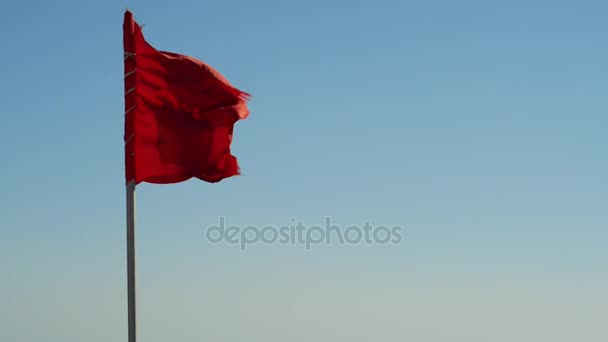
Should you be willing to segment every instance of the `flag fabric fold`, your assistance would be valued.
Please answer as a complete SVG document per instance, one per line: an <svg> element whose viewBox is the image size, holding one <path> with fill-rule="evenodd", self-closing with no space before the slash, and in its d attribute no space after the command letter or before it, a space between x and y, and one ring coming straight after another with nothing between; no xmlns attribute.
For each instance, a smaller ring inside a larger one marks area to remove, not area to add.
<svg viewBox="0 0 608 342"><path fill-rule="evenodd" d="M209 182L217 182L240 173L237 159L230 152L234 124L239 120L244 119L250 114L247 106L248 94L234 87L218 72L210 66L192 57L158 50L146 42L140 27L135 21L131 12L127 10L124 17L125 117L125 157L126 181L145 182L163 184L180 182L194 177Z"/></svg>

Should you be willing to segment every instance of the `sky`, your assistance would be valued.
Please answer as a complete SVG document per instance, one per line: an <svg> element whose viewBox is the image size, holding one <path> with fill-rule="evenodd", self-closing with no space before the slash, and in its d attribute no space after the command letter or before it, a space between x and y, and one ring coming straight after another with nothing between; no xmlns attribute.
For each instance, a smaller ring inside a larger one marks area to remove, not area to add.
<svg viewBox="0 0 608 342"><path fill-rule="evenodd" d="M0 340L15 342L127 341L125 207L123 143L123 92L122 19L127 6L143 26L146 39L158 49L191 55L214 66L239 88L252 94L249 118L236 124L232 152L238 157L243 174L212 185L194 180L172 185L140 184L137 189L137 252L138 334L141 341L368 341L372 340L453 341L606 341L608 296L608 175L607 29L608 4L603 1L318 1L25 1L5 3L0 14L0 77L2 112L0 137ZM221 219L238 226L290 225L293 220L321 226L327 217L342 228L366 223L404 228L400 244L315 245L307 252L302 245L255 244L242 251L235 244L207 242L205 231Z"/></svg>

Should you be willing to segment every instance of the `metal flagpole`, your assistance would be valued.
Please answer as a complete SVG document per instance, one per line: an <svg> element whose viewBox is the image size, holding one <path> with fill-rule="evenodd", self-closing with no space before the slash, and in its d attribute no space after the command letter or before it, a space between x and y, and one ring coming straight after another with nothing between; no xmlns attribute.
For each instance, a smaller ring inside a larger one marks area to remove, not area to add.
<svg viewBox="0 0 608 342"><path fill-rule="evenodd" d="M136 102L135 97L135 75L137 68L135 57L135 45L133 36L137 26L133 19L132 15L127 8L123 28L124 59L125 111L125 134L130 133L129 137L125 136L125 171L127 180L126 193L127 267L128 335L128 342L136 342L136 279L135 246L135 196L136 180L133 172L134 162L133 158L134 154L134 146L126 147L134 136L134 131L127 132L127 127L133 128L134 119L133 117L134 113L128 114L134 110Z"/></svg>
<svg viewBox="0 0 608 342"><path fill-rule="evenodd" d="M133 179L126 184L126 196L127 238L127 255L128 299L128 342L136 342L136 293L135 260L135 180Z"/></svg>

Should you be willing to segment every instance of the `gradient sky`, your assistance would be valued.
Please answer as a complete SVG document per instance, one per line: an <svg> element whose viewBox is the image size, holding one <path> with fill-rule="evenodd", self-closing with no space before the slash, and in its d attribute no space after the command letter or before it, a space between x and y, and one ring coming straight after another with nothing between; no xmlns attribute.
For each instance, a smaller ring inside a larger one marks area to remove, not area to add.
<svg viewBox="0 0 608 342"><path fill-rule="evenodd" d="M423 342L548 341L607 341L608 304L608 101L607 3L603 1L161 1L24 1L5 3L0 14L0 75L2 114L0 129L0 341L93 342L126 341L125 203L124 199L122 21L127 5L134 13L148 41L160 49L192 55L213 65L238 87L253 94L250 118L236 125L233 152L239 159L244 175L213 185L194 180L174 185L140 185L137 192L139 334L141 342L190 341L412 341ZM218 222L219 215L238 225L289 224L292 217L310 224L322 223L326 215L342 226L367 222L405 226L405 242L396 246L320 246L307 253L299 246L255 245L244 252L227 244L211 245L204 238L205 228Z"/></svg>

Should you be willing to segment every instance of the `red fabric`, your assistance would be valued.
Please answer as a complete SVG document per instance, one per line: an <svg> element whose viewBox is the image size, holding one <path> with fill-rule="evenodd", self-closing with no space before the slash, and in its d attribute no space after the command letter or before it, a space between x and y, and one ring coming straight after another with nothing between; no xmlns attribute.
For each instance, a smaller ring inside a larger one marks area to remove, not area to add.
<svg viewBox="0 0 608 342"><path fill-rule="evenodd" d="M125 149L126 181L144 182L164 184L181 182L193 177L209 182L215 182L239 174L237 159L229 152L235 122L248 116L249 112L246 103L249 95L235 88L220 74L210 66L191 57L157 50L146 42L139 26L134 20L132 13L126 11L124 21L125 81Z"/></svg>

